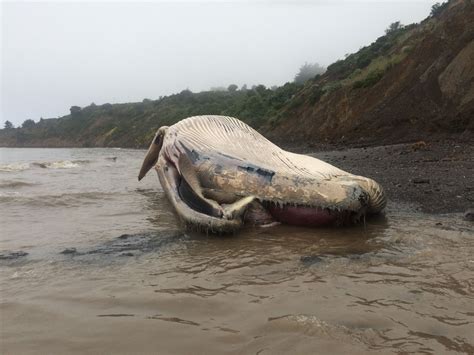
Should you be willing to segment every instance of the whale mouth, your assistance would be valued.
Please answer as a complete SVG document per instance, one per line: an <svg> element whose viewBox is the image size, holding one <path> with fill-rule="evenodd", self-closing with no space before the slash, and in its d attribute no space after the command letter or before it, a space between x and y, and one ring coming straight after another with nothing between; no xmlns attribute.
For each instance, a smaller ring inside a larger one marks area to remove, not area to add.
<svg viewBox="0 0 474 355"><path fill-rule="evenodd" d="M348 197L338 202L313 201L316 204L306 204L301 201L269 200L265 198L254 196L245 196L201 187L195 172L188 163L185 155L180 156L177 163L164 153L155 167L157 171L163 189L172 203L178 215L188 228L209 232L224 233L234 232L244 224L248 224L257 226L277 222L290 225L308 227L347 226L359 223L367 214L371 214L370 203L372 198L369 192L358 183L352 186L344 182L344 186L350 186ZM255 208L259 211L255 214Z"/></svg>
<svg viewBox="0 0 474 355"><path fill-rule="evenodd" d="M355 225L365 218L365 214L370 214L369 205L370 196L365 190L357 186L351 189L352 198L343 200L337 204L315 205L302 204L294 201L275 201L249 196L230 195L220 191L220 195L211 195L208 189L202 189L193 173L180 158L177 163L163 155L161 162L157 164L158 174L163 187L178 214L189 228L221 233L233 232L244 224L249 223L256 226L273 222L278 222L289 225L311 227L340 226ZM257 216L265 222L261 223L251 217L252 213L247 213L258 204L261 210L265 210L264 215L257 213Z"/></svg>
<svg viewBox="0 0 474 355"><path fill-rule="evenodd" d="M344 211L340 212L336 212L326 209L315 207L296 206L284 205L283 207L270 205L268 206L268 210L274 219L280 222L291 225L315 227L332 225L341 223L341 221L349 220L350 213Z"/></svg>
<svg viewBox="0 0 474 355"><path fill-rule="evenodd" d="M267 202L264 205L266 209L276 221L286 224L298 226L319 227L336 225L338 226L355 224L365 217L367 209L364 205L359 210L355 211L340 209L335 209L303 205L285 204L281 205Z"/></svg>

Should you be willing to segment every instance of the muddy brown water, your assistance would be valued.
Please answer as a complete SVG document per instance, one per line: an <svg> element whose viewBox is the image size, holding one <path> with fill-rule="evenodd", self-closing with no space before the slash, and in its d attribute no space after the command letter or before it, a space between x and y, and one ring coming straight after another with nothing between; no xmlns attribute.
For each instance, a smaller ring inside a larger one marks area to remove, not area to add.
<svg viewBox="0 0 474 355"><path fill-rule="evenodd" d="M474 234L471 222L463 221L460 214L431 215L419 213L409 205L389 204L385 218L368 220L364 227L310 229L282 226L246 229L237 235L222 237L183 232L161 190L156 175L151 173L139 184L136 177L144 152L114 149L0 149L0 222L1 352L7 354L40 353L57 354L74 353L257 354L296 353L474 353Z"/></svg>

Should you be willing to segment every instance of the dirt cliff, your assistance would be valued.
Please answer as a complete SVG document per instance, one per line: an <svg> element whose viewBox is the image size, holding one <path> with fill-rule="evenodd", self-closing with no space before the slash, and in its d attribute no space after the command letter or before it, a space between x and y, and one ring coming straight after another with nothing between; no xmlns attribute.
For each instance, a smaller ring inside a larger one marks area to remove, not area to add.
<svg viewBox="0 0 474 355"><path fill-rule="evenodd" d="M378 50L381 54L374 57L367 66L342 73L329 67L325 74L309 83L292 100L280 114L281 118L264 128L267 136L278 141L291 143L306 142L311 145L323 142L341 143L346 142L359 143L389 143L449 136L469 140L473 138L474 122L474 4L467 0L450 1L439 14L433 15L418 25L408 27L398 34L390 48L380 51L376 42L362 50L370 53ZM351 57L339 63L343 67ZM356 52L354 62L359 59Z"/></svg>

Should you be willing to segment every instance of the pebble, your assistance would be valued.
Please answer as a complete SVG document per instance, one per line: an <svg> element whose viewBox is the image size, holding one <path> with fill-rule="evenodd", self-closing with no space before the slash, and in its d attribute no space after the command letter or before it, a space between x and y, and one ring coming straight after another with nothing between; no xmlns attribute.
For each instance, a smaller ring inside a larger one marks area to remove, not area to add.
<svg viewBox="0 0 474 355"><path fill-rule="evenodd" d="M130 257L134 256L134 254L130 252L128 252L120 254L120 256L126 256Z"/></svg>
<svg viewBox="0 0 474 355"><path fill-rule="evenodd" d="M429 184L430 182L430 180L429 179L417 178L418 179L413 179L413 183L416 184Z"/></svg>
<svg viewBox="0 0 474 355"><path fill-rule="evenodd" d="M472 208L468 209L464 214L464 219L468 221L474 221L474 209Z"/></svg>
<svg viewBox="0 0 474 355"><path fill-rule="evenodd" d="M29 254L26 252L22 251L19 251L15 252L8 252L5 254L0 254L0 260L5 260L16 259L20 257L26 256Z"/></svg>
<svg viewBox="0 0 474 355"><path fill-rule="evenodd" d="M316 255L311 255L307 256L302 256L300 257L300 261L307 265L307 266L322 262L325 260L321 257Z"/></svg>

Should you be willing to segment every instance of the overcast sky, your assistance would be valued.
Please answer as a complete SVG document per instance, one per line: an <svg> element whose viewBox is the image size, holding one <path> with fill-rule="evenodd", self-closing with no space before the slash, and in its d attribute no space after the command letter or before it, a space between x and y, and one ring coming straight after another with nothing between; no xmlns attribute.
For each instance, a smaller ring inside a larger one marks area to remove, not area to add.
<svg viewBox="0 0 474 355"><path fill-rule="evenodd" d="M421 21L427 16L434 1L328 1L241 1L224 2L215 0L204 2L198 1L176 2L89 2L85 3L63 2L1 2L2 47L1 52L1 113L0 128L7 119L18 125L26 119L50 118L68 114L70 106L138 101L175 93L187 88L195 92L218 86L263 84L267 86L279 85L292 80L301 65L307 62L318 62L325 66L370 43L383 34L390 23L398 20L405 24Z"/></svg>

